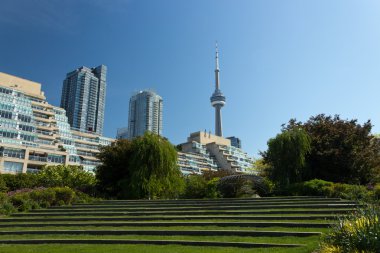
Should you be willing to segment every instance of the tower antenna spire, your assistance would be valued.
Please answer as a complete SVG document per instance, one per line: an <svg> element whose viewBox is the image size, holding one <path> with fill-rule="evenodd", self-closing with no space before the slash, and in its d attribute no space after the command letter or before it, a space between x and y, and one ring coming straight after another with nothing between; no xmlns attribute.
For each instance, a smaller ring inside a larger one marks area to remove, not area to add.
<svg viewBox="0 0 380 253"><path fill-rule="evenodd" d="M216 54L215 59L216 66L216 70L219 70L219 63L218 48L218 43L216 40L215 47L216 52L215 50Z"/></svg>

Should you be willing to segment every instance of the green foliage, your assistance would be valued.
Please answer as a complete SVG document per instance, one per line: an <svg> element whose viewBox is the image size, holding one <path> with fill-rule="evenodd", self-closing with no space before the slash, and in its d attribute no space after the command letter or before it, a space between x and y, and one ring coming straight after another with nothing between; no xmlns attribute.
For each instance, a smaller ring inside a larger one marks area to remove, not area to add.
<svg viewBox="0 0 380 253"><path fill-rule="evenodd" d="M102 163L97 169L96 173L99 189L106 193L108 196L120 198L176 198L180 195L184 188L184 181L177 166L177 153L173 145L163 138L157 135L147 132L144 136L138 137L132 141L120 140L110 146L102 148L98 157Z"/></svg>
<svg viewBox="0 0 380 253"><path fill-rule="evenodd" d="M19 189L30 189L38 187L69 187L73 189L77 189L85 192L93 194L94 192L95 181L95 177L91 172L86 172L83 168L79 166L67 165L58 165L56 166L45 166L39 173L31 174L0 174L0 191L15 191Z"/></svg>
<svg viewBox="0 0 380 253"><path fill-rule="evenodd" d="M110 145L101 147L98 156L102 164L98 166L96 171L97 185L99 192L102 192L109 196L114 197L120 196L118 197L128 196L129 192L129 184L131 176L131 172L129 168L129 162L132 151L131 148L131 142L128 140L119 140Z"/></svg>
<svg viewBox="0 0 380 253"><path fill-rule="evenodd" d="M279 195L307 196L320 196L333 197L351 200L363 201L367 202L371 202L379 200L380 187L376 186L371 189L364 186L359 185L355 185L336 183L326 181L317 179L314 179L309 181L298 183L292 184L278 192L275 192Z"/></svg>
<svg viewBox="0 0 380 253"><path fill-rule="evenodd" d="M16 211L16 208L10 202L8 197L6 193L0 193L0 214L4 215L8 215Z"/></svg>
<svg viewBox="0 0 380 253"><path fill-rule="evenodd" d="M221 195L218 188L219 182L220 180L221 179L216 177L208 181L206 187L206 198L217 198L221 197Z"/></svg>
<svg viewBox="0 0 380 253"><path fill-rule="evenodd" d="M339 222L334 225L331 232L325 236L321 245L321 253L335 252L336 253L347 253L362 252L375 253L380 252L380 224L379 220L380 216L380 210L378 206L368 206L367 208L359 210L351 215L351 216L340 218Z"/></svg>
<svg viewBox="0 0 380 253"><path fill-rule="evenodd" d="M40 187L42 188L30 189L23 189L7 193L9 194L0 193L0 214L9 214L16 211L28 211L32 209L43 208L54 206L69 205L74 202L89 203L94 199L84 193L78 191L77 193L73 190L67 187L58 187L46 188Z"/></svg>
<svg viewBox="0 0 380 253"><path fill-rule="evenodd" d="M67 165L57 165L55 166L45 166L40 173L37 174L40 186L49 187L68 187L74 189L78 189L84 191L89 191L95 184L95 176L91 173L84 170L81 166Z"/></svg>
<svg viewBox="0 0 380 253"><path fill-rule="evenodd" d="M337 115L333 117L321 114L310 118L307 122L303 123L290 120L288 124L283 130L284 131L298 127L304 129L311 138L311 153L306 157L306 161L310 169L311 174L306 180L316 178L334 182L348 183L353 184L366 184L370 182L374 183L378 182L380 173L380 143L371 133L372 125L370 120L362 125L358 124L356 120L343 120Z"/></svg>
<svg viewBox="0 0 380 253"><path fill-rule="evenodd" d="M334 185L332 184L334 183L318 179L312 179L314 180L307 181L303 183L303 194L306 195L320 196L324 196L328 195L330 191L329 188L330 188Z"/></svg>
<svg viewBox="0 0 380 253"><path fill-rule="evenodd" d="M67 187L55 187L53 189L55 193L55 202L53 202L53 204L60 205L68 205L72 203L74 199L74 197L78 194L71 189ZM81 193L88 197L90 197L89 196L83 193Z"/></svg>
<svg viewBox="0 0 380 253"><path fill-rule="evenodd" d="M12 197L14 198L20 196L24 197L26 199L30 199L37 203L39 207L45 208L49 207L54 203L56 202L56 194L55 190L51 188L46 188L48 189L39 189L31 191L27 193L17 194Z"/></svg>
<svg viewBox="0 0 380 253"><path fill-rule="evenodd" d="M345 199L356 200L370 201L372 197L372 195L370 191L364 186L358 185L353 185L337 183L331 186L329 196L333 197L337 197Z"/></svg>
<svg viewBox="0 0 380 253"><path fill-rule="evenodd" d="M3 176L2 178L0 174L0 192L7 192L8 190L8 188L5 181L4 182Z"/></svg>
<svg viewBox="0 0 380 253"><path fill-rule="evenodd" d="M301 181L306 174L306 157L310 152L310 138L306 132L303 129L296 127L284 131L268 141L268 150L262 154L264 158L265 163L269 165L268 172L269 177L280 187L288 186L289 184Z"/></svg>
<svg viewBox="0 0 380 253"><path fill-rule="evenodd" d="M0 174L0 179L1 177L4 181L9 191L14 191L19 189L28 188L32 188L40 186L39 179L37 174Z"/></svg>
<svg viewBox="0 0 380 253"><path fill-rule="evenodd" d="M193 174L195 175L188 175L185 180L186 184L185 191L183 196L184 198L193 199L198 199L205 198L207 195L207 191L208 183L205 178L201 175Z"/></svg>
<svg viewBox="0 0 380 253"><path fill-rule="evenodd" d="M223 198L229 198L246 197L250 197L255 194L255 193L252 188L253 187L252 182L246 179L242 178L236 178L235 180L231 180L227 182L223 182L223 183L218 185L218 189L220 193Z"/></svg>
<svg viewBox="0 0 380 253"><path fill-rule="evenodd" d="M376 184L373 189L374 194L373 195L375 199L380 201L380 183L378 184Z"/></svg>

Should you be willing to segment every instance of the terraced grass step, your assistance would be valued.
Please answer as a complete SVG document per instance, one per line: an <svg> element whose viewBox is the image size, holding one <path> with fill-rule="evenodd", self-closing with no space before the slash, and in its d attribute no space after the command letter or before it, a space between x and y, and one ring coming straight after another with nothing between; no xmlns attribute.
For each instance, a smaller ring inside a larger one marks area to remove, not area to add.
<svg viewBox="0 0 380 253"><path fill-rule="evenodd" d="M211 210L209 211L216 210L247 210L270 209L292 209L297 208L308 209L331 208L335 209L346 208L354 208L360 206L356 204L302 204L298 205L274 205L252 206L232 206L234 205L226 206L200 207L182 207L182 206L167 208L158 207L146 208L133 208L129 207L121 208L116 208L112 206L105 207L99 208L93 207L95 208L87 207L91 210L81 209L81 211L95 211L95 209L99 211L110 211L114 212L121 211L136 212L151 211L194 211ZM58 208L54 208L63 211L74 211L77 209L74 207L62 207ZM45 209L48 210L54 210L52 209Z"/></svg>
<svg viewBox="0 0 380 253"><path fill-rule="evenodd" d="M333 219L336 217L331 215L319 216L237 216L230 215L232 216L173 216L141 217L94 217L72 217L64 215L68 217L52 218L14 218L4 218L0 219L0 223L7 222L37 222L76 221L147 221L170 220L228 220L314 220Z"/></svg>
<svg viewBox="0 0 380 253"><path fill-rule="evenodd" d="M90 235L153 235L176 236L180 235L195 236L238 236L271 237L277 237L292 236L299 237L318 236L322 234L321 232L303 232L281 231L256 231L234 230L184 230L180 231L176 230L23 230L21 231L0 231L0 236L5 235L52 235L56 234L63 235L65 234L70 235L81 235L85 234Z"/></svg>
<svg viewBox="0 0 380 253"><path fill-rule="evenodd" d="M339 198L330 198L319 196L290 196L288 197L273 197L251 198L239 198L217 199L184 199L162 200L108 200L103 200L98 203L119 203L117 202L124 203L179 203L191 203L210 202L214 203L215 202L225 203L238 202L244 202L267 201L277 201L290 200L294 201L301 200L336 200L338 201L343 199Z"/></svg>
<svg viewBox="0 0 380 253"><path fill-rule="evenodd" d="M247 207L254 206L280 205L305 205L314 204L312 205L321 204L325 205L332 204L354 204L352 205L358 204L352 201L304 201L294 202L290 201L274 202L265 201L267 202L247 203L210 203L204 204L206 203L188 204L153 204L155 203L147 204L141 204L137 205L133 204L121 204L123 203L108 205L110 204L102 204L94 203L96 204L76 205L70 206L71 209L78 209L99 208L103 209L108 208L157 208L157 207L164 208L171 208L180 206L185 208L186 207L203 207L205 208L210 207L233 206ZM57 208L61 208L59 207L52 207L52 209Z"/></svg>
<svg viewBox="0 0 380 253"><path fill-rule="evenodd" d="M223 211L225 210L217 211L188 211L184 210L180 211L148 211L142 212L120 211L112 211L108 210L105 212L100 212L96 210L70 210L68 211L44 209L40 210L34 210L28 213L15 213L11 215L14 217L46 217L69 216L152 216L161 215L159 216L182 215L272 215L276 214L289 215L302 214L300 215L316 214L320 215L325 214L344 214L352 211L355 209L336 209L298 210L294 209L290 210L275 210L253 211L248 210L242 211Z"/></svg>
<svg viewBox="0 0 380 253"><path fill-rule="evenodd" d="M173 240L144 240L122 239L23 239L25 240L19 239L21 240L0 240L0 244L144 244L165 245L174 244L178 245L195 246L214 246L227 247L250 248L259 248L282 247L301 247L306 245L300 244L287 244L265 243L234 242L227 242L205 241L195 241Z"/></svg>
<svg viewBox="0 0 380 253"><path fill-rule="evenodd" d="M320 223L292 222L75 222L67 223L69 222L61 223L50 223L12 223L0 224L0 228L15 227L47 227L56 226L54 227L75 226L81 227L90 226L122 226L147 227L155 226L153 227L172 226L219 226L226 227L230 226L239 227L295 227L318 228L325 228L329 227L333 223L326 223L328 222Z"/></svg>

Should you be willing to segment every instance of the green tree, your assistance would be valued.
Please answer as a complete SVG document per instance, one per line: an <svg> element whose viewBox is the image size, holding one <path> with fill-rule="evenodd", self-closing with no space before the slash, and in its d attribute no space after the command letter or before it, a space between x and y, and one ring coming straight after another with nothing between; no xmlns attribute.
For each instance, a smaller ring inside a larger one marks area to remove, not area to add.
<svg viewBox="0 0 380 253"><path fill-rule="evenodd" d="M147 132L144 136L138 137L130 141L122 140L118 141L110 146L102 148L98 157L103 164L97 168L96 176L99 182L99 187L112 196L120 198L176 198L183 191L184 185L183 179L177 165L177 153L175 147L165 139L157 135Z"/></svg>
<svg viewBox="0 0 380 253"><path fill-rule="evenodd" d="M310 138L306 132L301 128L295 127L284 131L268 141L268 150L262 153L265 163L269 164L268 171L269 177L280 187L288 186L289 184L301 181L306 173L306 155L308 155L310 151Z"/></svg>
<svg viewBox="0 0 380 253"><path fill-rule="evenodd" d="M198 199L205 198L207 194L207 187L208 181L201 175L193 174L187 176L185 182L186 180L186 187L184 193L184 198L193 199Z"/></svg>
<svg viewBox="0 0 380 253"><path fill-rule="evenodd" d="M380 142L371 134L372 124L368 121L362 125L358 124L357 120L343 120L337 114L334 117L321 114L310 118L306 123L297 122L293 119L289 121L288 125L284 126L284 130L296 127L301 127L307 132L311 139L311 151L306 159L311 171L310 179L316 178L328 181L361 184L365 184L374 180L379 170L380 164Z"/></svg>
<svg viewBox="0 0 380 253"><path fill-rule="evenodd" d="M39 183L39 185L46 187L68 187L86 192L92 192L93 188L95 185L95 175L92 173L84 170L82 166L68 165L57 165L53 166L46 166L37 174Z"/></svg>
<svg viewBox="0 0 380 253"><path fill-rule="evenodd" d="M129 168L129 162L132 151L131 150L131 141L127 140L119 140L110 145L101 147L98 156L102 164L98 166L96 170L97 185L99 192L109 196L116 197L120 198L127 197L129 192L129 183L131 179L131 172Z"/></svg>

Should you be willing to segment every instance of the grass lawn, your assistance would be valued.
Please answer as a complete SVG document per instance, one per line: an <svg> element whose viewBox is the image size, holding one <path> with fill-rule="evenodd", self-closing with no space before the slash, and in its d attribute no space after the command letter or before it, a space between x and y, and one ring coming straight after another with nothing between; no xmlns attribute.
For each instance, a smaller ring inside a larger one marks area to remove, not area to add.
<svg viewBox="0 0 380 253"><path fill-rule="evenodd" d="M84 244L66 245L59 244L39 245L0 245L0 252L5 253L83 253L132 253L136 252L141 253L237 253L235 252L244 253L311 253L319 245L315 242L305 247L299 248L255 248L249 249L229 247L199 247L193 246L171 245L159 245L161 246L153 245L88 245Z"/></svg>

